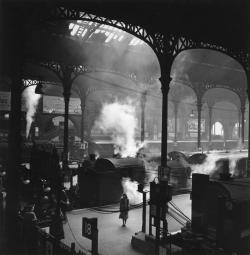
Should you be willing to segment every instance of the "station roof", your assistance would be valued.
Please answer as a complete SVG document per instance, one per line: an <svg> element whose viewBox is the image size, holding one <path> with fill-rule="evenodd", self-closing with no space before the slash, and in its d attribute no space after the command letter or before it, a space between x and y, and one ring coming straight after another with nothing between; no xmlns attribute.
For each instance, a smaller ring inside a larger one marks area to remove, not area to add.
<svg viewBox="0 0 250 255"><path fill-rule="evenodd" d="M165 34L172 34L190 37L196 40L200 40L238 50L242 49L245 50L249 49L249 1L245 0L232 1L228 0L175 0L136 0L138 1L126 0L119 1L105 0L84 1L76 0L61 0L56 2L66 6L116 20L138 25L145 28L149 31L159 32Z"/></svg>
<svg viewBox="0 0 250 255"><path fill-rule="evenodd" d="M236 51L243 50L247 52L250 46L249 33L249 1L243 0L234 1L226 0L152 0L123 0L119 1L109 0L37 0L5 1L2 2L20 5L24 8L33 8L29 6L45 6L52 9L54 5L60 6L64 6L72 10L77 10L123 22L144 27L147 31L155 33L159 32L168 35L172 34L180 36L186 36L198 41L202 41L216 44L231 48ZM35 31L33 37L31 36L30 45L28 54L39 57L54 56L61 58L69 53L75 58L86 59L86 52L92 47L96 47L96 43L101 42L103 46L108 44L112 46L116 43L126 43L133 52L133 50L137 53L141 51L145 53L146 44L130 34L110 26L85 21L69 20L66 25L71 26L71 37L81 38L84 44L85 52L81 51L82 44L80 45L71 40L62 37L52 38L47 36L53 24L49 24L50 28L46 32L42 31ZM236 62L229 59L229 57L216 54L207 51L199 52L197 50L192 52L192 59L187 60L184 72L178 74L182 80L189 76L191 82L203 82L204 80L229 86L246 86L246 81L244 71ZM96 26L92 36L86 39L87 30ZM112 47L104 49L106 51L112 51ZM185 71L187 76L182 76ZM7 25L9 21L4 20ZM175 63L178 65L178 58ZM5 17L9 16L5 13ZM52 21L55 23L59 21ZM140 57L134 59L140 59Z"/></svg>

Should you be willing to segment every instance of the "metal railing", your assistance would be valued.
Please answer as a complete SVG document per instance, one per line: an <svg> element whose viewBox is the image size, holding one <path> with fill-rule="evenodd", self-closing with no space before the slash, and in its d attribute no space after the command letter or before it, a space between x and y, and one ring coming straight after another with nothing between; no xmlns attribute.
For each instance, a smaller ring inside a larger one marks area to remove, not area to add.
<svg viewBox="0 0 250 255"><path fill-rule="evenodd" d="M41 255L39 254L58 255L87 255L87 253L80 251L76 251L75 247L75 243L73 242L70 247L61 241L56 239L55 237L48 233L44 230L40 228L39 223L37 224L29 225L29 230L27 234L27 227L24 226L23 218L19 215L19 223L18 230L20 234L19 242L20 244L20 252L23 252L24 254Z"/></svg>

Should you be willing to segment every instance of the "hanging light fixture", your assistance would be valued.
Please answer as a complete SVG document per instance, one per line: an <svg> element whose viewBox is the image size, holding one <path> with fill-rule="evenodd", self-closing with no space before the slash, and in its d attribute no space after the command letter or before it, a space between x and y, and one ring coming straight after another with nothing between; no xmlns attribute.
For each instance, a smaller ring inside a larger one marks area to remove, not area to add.
<svg viewBox="0 0 250 255"><path fill-rule="evenodd" d="M193 108L189 116L192 117L194 117L194 115Z"/></svg>

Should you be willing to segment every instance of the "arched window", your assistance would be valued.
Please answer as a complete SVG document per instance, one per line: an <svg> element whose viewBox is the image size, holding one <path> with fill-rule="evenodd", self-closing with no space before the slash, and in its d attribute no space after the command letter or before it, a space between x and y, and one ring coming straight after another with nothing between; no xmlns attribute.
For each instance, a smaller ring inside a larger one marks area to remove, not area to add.
<svg viewBox="0 0 250 255"><path fill-rule="evenodd" d="M223 125L219 122L215 122L212 127L212 135L215 136L224 136L224 130Z"/></svg>

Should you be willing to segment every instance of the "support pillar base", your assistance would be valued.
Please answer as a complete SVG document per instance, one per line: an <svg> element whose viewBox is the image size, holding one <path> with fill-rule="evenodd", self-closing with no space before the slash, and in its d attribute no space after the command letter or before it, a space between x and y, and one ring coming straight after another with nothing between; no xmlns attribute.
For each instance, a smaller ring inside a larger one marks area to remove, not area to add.
<svg viewBox="0 0 250 255"><path fill-rule="evenodd" d="M134 235L132 236L131 243L132 247L136 250L144 254L152 255L156 255L155 252L155 237L150 235L148 235L142 232L138 232ZM171 247L171 252L169 251L169 247L161 246L159 248L159 254L174 254L178 252L181 252L182 250L181 248L177 246L172 244Z"/></svg>

